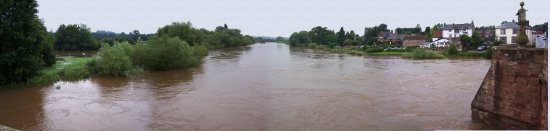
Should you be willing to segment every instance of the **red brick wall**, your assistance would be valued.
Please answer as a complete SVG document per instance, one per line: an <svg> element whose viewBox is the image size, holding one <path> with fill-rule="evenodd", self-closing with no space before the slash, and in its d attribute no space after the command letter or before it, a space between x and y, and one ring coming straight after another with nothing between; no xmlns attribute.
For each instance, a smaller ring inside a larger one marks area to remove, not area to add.
<svg viewBox="0 0 550 131"><path fill-rule="evenodd" d="M473 117L479 118L484 121L502 128L509 129L547 129L546 119L547 113L546 109L547 93L547 87L545 73L547 67L546 58L547 50L543 49L527 48L519 48L507 46L501 46L493 49L492 63L491 67L486 76L472 103Z"/></svg>
<svg viewBox="0 0 550 131"><path fill-rule="evenodd" d="M424 42L426 41L424 40L404 40L403 43L403 47L408 47L415 46L417 47Z"/></svg>

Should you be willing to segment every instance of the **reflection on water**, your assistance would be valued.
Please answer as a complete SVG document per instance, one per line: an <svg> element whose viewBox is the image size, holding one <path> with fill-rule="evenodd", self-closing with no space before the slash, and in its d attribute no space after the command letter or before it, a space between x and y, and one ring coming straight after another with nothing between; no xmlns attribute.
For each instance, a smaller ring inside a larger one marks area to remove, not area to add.
<svg viewBox="0 0 550 131"><path fill-rule="evenodd" d="M470 103L490 64L488 60L407 60L394 57L363 57L329 53L307 49L290 48L282 44L268 43L239 48L225 49L210 52L203 65L194 69L170 71L147 72L140 76L124 78L95 77L77 82L59 82L49 86L41 87L4 90L0 90L0 124L27 130L191 130L423 130L446 129L484 129L492 128L470 120Z"/></svg>

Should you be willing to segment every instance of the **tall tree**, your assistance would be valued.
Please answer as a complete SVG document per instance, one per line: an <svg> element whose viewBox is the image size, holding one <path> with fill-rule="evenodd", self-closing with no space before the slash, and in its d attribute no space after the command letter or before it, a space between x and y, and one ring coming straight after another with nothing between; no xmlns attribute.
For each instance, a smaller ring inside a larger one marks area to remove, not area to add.
<svg viewBox="0 0 550 131"><path fill-rule="evenodd" d="M100 47L99 46L91 34L90 30L86 25L82 24L74 24L64 25L65 24L61 25L60 26L55 34L55 48L58 50L92 50L97 49Z"/></svg>
<svg viewBox="0 0 550 131"><path fill-rule="evenodd" d="M337 43L341 46L343 46L343 44L346 39L346 35L343 27L341 27L339 32L337 34Z"/></svg>
<svg viewBox="0 0 550 131"><path fill-rule="evenodd" d="M289 44L292 46L300 46L305 45L311 43L311 39L309 37L309 32L305 31L301 31L299 32L295 32L290 36L289 40Z"/></svg>
<svg viewBox="0 0 550 131"><path fill-rule="evenodd" d="M470 37L467 35L461 35L460 38L462 47L462 51L464 52L468 50L470 48L471 42L472 42Z"/></svg>
<svg viewBox="0 0 550 131"><path fill-rule="evenodd" d="M347 39L355 40L356 39L356 35L354 31L352 29L347 36Z"/></svg>
<svg viewBox="0 0 550 131"><path fill-rule="evenodd" d="M335 44L336 40L336 36L334 32L330 30L326 29L328 28L326 27L317 26L317 27L312 28L310 32L309 31L309 35L313 43L324 45L331 45Z"/></svg>
<svg viewBox="0 0 550 131"><path fill-rule="evenodd" d="M40 69L44 66L55 64L55 57L52 50L52 42L51 38L43 24L38 18L36 9L38 5L35 0L3 0L0 5L0 85L4 85L17 82L25 82L31 77L37 74Z"/></svg>
<svg viewBox="0 0 550 131"><path fill-rule="evenodd" d="M424 35L425 33L428 37L427 38L430 42L431 40L433 35L431 33L431 28L428 26L427 26L424 31Z"/></svg>

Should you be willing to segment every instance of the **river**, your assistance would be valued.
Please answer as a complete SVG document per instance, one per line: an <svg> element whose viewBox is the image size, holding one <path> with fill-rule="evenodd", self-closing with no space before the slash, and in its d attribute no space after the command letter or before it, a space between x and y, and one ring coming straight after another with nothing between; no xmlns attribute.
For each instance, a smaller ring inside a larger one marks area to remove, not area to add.
<svg viewBox="0 0 550 131"><path fill-rule="evenodd" d="M490 65L489 60L411 60L394 57L364 57L329 53L315 50L290 48L285 44L267 43L238 48L211 51L200 67L186 70L146 72L142 75L126 78L94 77L76 82L58 82L52 85L41 87L31 87L16 89L0 90L0 124L19 129L30 130L135 130L209 130L232 131L281 130L423 130L446 129L485 129L492 128L471 120L470 104Z"/></svg>

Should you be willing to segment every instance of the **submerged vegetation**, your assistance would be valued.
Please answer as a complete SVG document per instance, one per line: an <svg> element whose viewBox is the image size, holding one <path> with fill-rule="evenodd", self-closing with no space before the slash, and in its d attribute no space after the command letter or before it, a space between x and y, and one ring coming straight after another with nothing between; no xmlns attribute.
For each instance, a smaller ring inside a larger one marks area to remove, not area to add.
<svg viewBox="0 0 550 131"><path fill-rule="evenodd" d="M92 74L87 70L86 65L89 62L94 58L88 57L68 57L63 59L56 62L53 66L42 69L38 74L32 77L26 82L19 84L26 85L38 85L49 84L60 80L73 81L83 79L88 77Z"/></svg>
<svg viewBox="0 0 550 131"><path fill-rule="evenodd" d="M409 52L403 53L402 56L404 58L421 59L441 59L446 58L445 56L435 51L420 49L416 49Z"/></svg>

